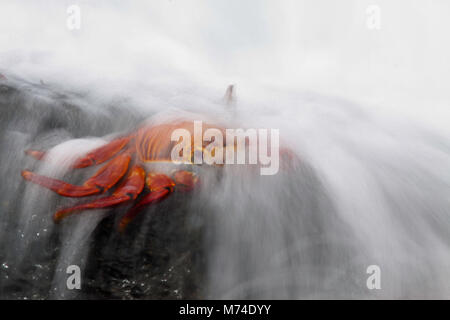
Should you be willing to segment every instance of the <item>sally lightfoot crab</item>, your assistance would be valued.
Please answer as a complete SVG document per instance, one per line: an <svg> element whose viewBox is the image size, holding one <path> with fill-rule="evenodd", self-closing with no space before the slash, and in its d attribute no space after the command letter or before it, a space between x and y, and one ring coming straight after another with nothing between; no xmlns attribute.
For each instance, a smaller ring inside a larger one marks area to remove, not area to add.
<svg viewBox="0 0 450 320"><path fill-rule="evenodd" d="M140 211L144 207L161 201L176 190L183 192L192 191L199 183L199 178L194 172L186 170L175 170L171 176L155 171L148 171L144 170L150 164L171 163L171 152L176 142L171 141L171 135L174 130L181 128L193 133L193 123L188 121L173 121L173 122L155 125L144 125L136 132L113 140L105 145L90 152L75 161L71 168L82 168L102 164L110 160L81 185L75 185L59 180L37 174L28 170L21 171L23 178L53 191L62 196L69 197L84 197L104 193L111 189L116 188L112 194L95 200L59 210L54 215L54 221L58 222L65 217L83 210L105 208L133 201L139 197L138 202L124 215L119 224L119 230L123 231L128 224ZM45 158L46 152L27 149L26 154L40 160Z"/></svg>
<svg viewBox="0 0 450 320"><path fill-rule="evenodd" d="M239 141L229 136L230 129L225 129L217 125L205 124L198 127L198 121L181 120L177 119L160 123L147 122L135 132L115 139L103 146L93 150L74 162L72 168L83 168L106 163L92 176L81 185L75 185L59 180L34 173L28 170L21 171L23 178L53 191L60 195L67 197L83 197L105 193L109 190L115 188L112 194L95 200L59 210L54 215L54 221L58 222L65 217L83 210L92 209L106 208L133 201L137 201L119 222L119 230L123 231L132 219L146 206L159 202L175 191L187 192L196 188L199 184L199 177L191 171L192 165L197 164L198 157L211 159L215 160L207 164L221 165L225 163L224 157L228 158L229 150L238 151L237 158L243 158L238 152L243 150L245 156L245 150L249 149L256 150L250 146L260 146L264 139L254 131L248 131L249 135L253 132L254 139L244 138ZM296 155L290 149L284 148L278 149L278 133L270 137L271 148L270 153L272 158L276 154L276 172L281 159L281 167L291 167L297 159ZM39 160L45 159L47 153L28 149L25 153ZM175 165L174 155L182 155L183 163L187 165L188 169ZM161 165L172 167L172 174L163 173L159 170ZM268 154L261 154L261 147L259 158L269 159ZM196 139L199 135L204 138L209 137L199 143ZM249 153L249 158L256 160L257 155ZM181 130L181 135L173 135ZM226 132L226 144L223 138ZM264 152L268 150L266 144ZM212 136L207 132L216 134Z"/></svg>

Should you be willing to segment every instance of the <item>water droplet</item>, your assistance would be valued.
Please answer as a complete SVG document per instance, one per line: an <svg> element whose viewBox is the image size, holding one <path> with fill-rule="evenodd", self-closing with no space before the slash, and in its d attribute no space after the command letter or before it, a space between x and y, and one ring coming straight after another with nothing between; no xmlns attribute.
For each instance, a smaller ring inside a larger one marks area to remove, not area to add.
<svg viewBox="0 0 450 320"><path fill-rule="evenodd" d="M2 264L2 266L4 269L8 269L9 267L6 262Z"/></svg>

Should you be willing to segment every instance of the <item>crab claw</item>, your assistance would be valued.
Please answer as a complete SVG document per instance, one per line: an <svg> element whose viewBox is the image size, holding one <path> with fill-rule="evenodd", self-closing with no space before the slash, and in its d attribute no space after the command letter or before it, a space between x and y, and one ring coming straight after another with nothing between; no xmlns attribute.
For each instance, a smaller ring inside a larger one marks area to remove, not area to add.
<svg viewBox="0 0 450 320"><path fill-rule="evenodd" d="M122 218L119 223L118 228L119 232L123 233L128 225L137 215L143 208L152 204L158 203L164 199L171 193L169 189L165 188L159 190L151 192L142 198L140 202L133 206Z"/></svg>
<svg viewBox="0 0 450 320"><path fill-rule="evenodd" d="M156 173L149 173L146 179L146 183L151 192L145 196L123 216L118 227L120 232L123 232L127 226L137 215L144 207L157 203L163 200L173 192L175 188L180 191L185 192L193 190L198 184L199 180L196 174L188 171L181 170L174 173L172 179L164 174Z"/></svg>
<svg viewBox="0 0 450 320"><path fill-rule="evenodd" d="M146 183L150 191L150 193L145 196L125 214L119 223L118 227L120 232L123 232L128 224L132 221L141 210L145 207L159 202L166 198L169 194L173 192L173 187L175 186L175 182L165 174L151 172L147 176Z"/></svg>

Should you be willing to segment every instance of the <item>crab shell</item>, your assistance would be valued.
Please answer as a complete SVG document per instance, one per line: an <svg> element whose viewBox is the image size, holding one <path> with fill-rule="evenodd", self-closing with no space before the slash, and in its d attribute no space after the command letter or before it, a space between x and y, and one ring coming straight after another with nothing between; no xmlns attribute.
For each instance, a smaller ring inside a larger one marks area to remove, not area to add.
<svg viewBox="0 0 450 320"><path fill-rule="evenodd" d="M112 195L104 197L57 211L54 216L55 223L69 215L89 209L107 208L131 201L138 200L136 204L126 213L119 224L119 229L123 230L143 207L160 201L176 190L183 191L190 191L198 185L199 179L193 171L181 170L176 170L171 177L164 173L148 169L148 164L171 163L171 151L178 141L172 141L172 133L177 129L187 130L191 137L191 150L195 151L194 140L195 133L203 136L203 131L217 126L204 124L200 133L196 132L193 121L174 121L155 125L146 124L132 134L115 139L103 146L93 150L75 161L72 168L81 168L102 164L107 161L98 171L80 186L37 174L27 170L22 171L23 178L53 191L60 195L67 197L84 197L106 192L110 189L116 188ZM45 159L46 152L27 149L26 154L30 155L39 160ZM203 142L198 151L202 151L205 146Z"/></svg>

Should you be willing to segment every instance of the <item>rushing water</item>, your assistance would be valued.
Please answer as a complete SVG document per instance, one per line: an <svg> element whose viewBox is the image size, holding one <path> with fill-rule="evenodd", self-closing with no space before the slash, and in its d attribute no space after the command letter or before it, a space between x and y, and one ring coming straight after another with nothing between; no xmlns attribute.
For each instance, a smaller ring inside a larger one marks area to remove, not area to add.
<svg viewBox="0 0 450 320"><path fill-rule="evenodd" d="M82 2L82 29L73 33L65 28L66 7L60 4L46 8L33 4L4 4L0 13L15 14L15 21L1 20L0 57L0 105L0 299L81 298L450 298L450 143L448 127L448 91L444 90L450 78L445 62L450 50L439 39L449 28L440 17L449 4L437 1L416 11L398 4L383 4L383 26L379 33L368 33L364 26L365 5L352 0L341 6L327 2L286 1L282 6L269 1L251 2L243 7L231 0L229 6L197 2L193 5L175 1L129 6L99 1L98 7ZM122 235L116 231L116 223L127 207L83 212L55 225L51 218L56 209L80 201L62 197L23 180L20 173L24 168L79 184L97 169L67 169L72 160L121 133L133 131L144 119L162 114L188 112L217 119L231 128L279 128L281 141L298 155L301 165L273 176L262 176L245 166L232 165L221 168L197 167L203 185L191 194L174 194L164 201L143 211ZM82 272L82 290L67 290L67 266L78 265ZM373 264L381 268L381 290L368 290L366 269ZM27 148L50 150L47 162L39 162L24 155ZM223 95L229 83L236 84L236 100L230 107L224 104ZM404 12L403 20L392 18ZM403 26L413 20L417 25Z"/></svg>
<svg viewBox="0 0 450 320"><path fill-rule="evenodd" d="M89 169L67 170L67 165L78 155L102 144L108 134L133 130L143 118L152 116L152 111L145 115L128 108L122 112L120 101L100 104L88 96L52 91L47 86L31 84L11 77L2 86L1 96L2 118L2 171L1 200L1 295L6 298L70 298L74 297L169 298L210 297L218 298L417 297L444 297L449 294L445 279L448 275L450 150L449 142L440 136L418 127L391 125L369 116L347 101L326 98L306 93L294 97L303 112L314 118L283 125L281 134L302 160L300 167L272 176L260 176L258 172L239 165L211 170L199 169L204 188L191 194L173 196L157 206L145 210L124 236L115 230L116 216L123 214L124 208L91 211L69 218L60 225L54 225L51 216L55 209L73 202L40 187L22 181L20 170L30 168L40 173L79 183L93 172ZM66 267L74 263L83 269L83 290L74 292L66 289ZM380 266L383 276L381 292L369 291L366 286L366 267L374 264ZM49 160L42 163L26 157L22 151L30 147L50 149ZM283 117L269 117L262 115L251 120L254 125L279 127ZM210 103L220 111L220 103ZM239 118L249 116L237 111Z"/></svg>

